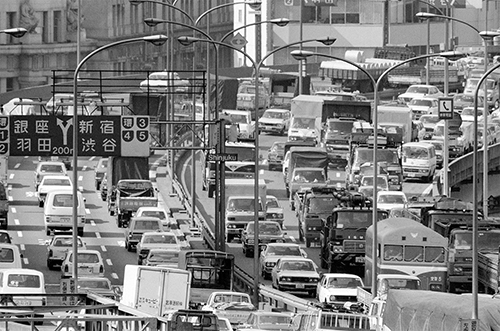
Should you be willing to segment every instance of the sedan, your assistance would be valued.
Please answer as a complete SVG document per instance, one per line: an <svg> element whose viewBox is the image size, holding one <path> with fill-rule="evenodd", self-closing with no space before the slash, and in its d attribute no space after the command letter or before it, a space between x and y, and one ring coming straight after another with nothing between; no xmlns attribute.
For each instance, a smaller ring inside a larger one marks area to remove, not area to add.
<svg viewBox="0 0 500 331"><path fill-rule="evenodd" d="M437 115L438 105L438 99L429 97L419 97L412 99L408 105L414 117L417 121L423 115L428 114L432 114Z"/></svg>
<svg viewBox="0 0 500 331"><path fill-rule="evenodd" d="M282 135L286 135L288 131L290 120L290 110L286 109L267 109L259 120L259 130L262 132L272 133Z"/></svg>
<svg viewBox="0 0 500 331"><path fill-rule="evenodd" d="M78 277L78 293L94 293L104 297L110 298L116 301L117 297L116 293L114 290L109 279L105 277Z"/></svg>
<svg viewBox="0 0 500 331"><path fill-rule="evenodd" d="M102 257L99 251L95 250L90 250L86 249L84 250L78 250L78 274L82 276L93 276L104 277L104 265ZM63 278L71 277L73 268L73 252L71 251L67 253L65 258L61 265L62 277Z"/></svg>
<svg viewBox="0 0 500 331"><path fill-rule="evenodd" d="M177 72L171 72L165 71L163 72L154 72L150 74L148 78L140 83L140 88L142 91L149 92L186 92L189 86L189 82L180 78Z"/></svg>
<svg viewBox="0 0 500 331"><path fill-rule="evenodd" d="M48 175L43 177L38 187L37 194L38 195L39 207L43 207L44 205L46 196L49 191L58 190L67 190L65 189L71 190L73 187L71 180L68 176L58 175Z"/></svg>
<svg viewBox="0 0 500 331"><path fill-rule="evenodd" d="M143 260L143 265L152 266L163 266L175 268L178 268L179 256L179 251L170 249L159 248L155 248L150 250L147 256Z"/></svg>
<svg viewBox="0 0 500 331"><path fill-rule="evenodd" d="M317 286L317 298L320 303L324 305L325 308L343 309L344 304L347 302L357 302L357 287L363 287L364 285L362 280L359 276L351 274L335 273L327 273L322 275L321 279Z"/></svg>
<svg viewBox="0 0 500 331"><path fill-rule="evenodd" d="M284 147L285 143L281 142L274 142L272 146L269 148L267 156L268 168L271 171L276 169L278 170L282 170L283 165L284 153Z"/></svg>
<svg viewBox="0 0 500 331"><path fill-rule="evenodd" d="M238 327L238 331L249 330L257 330L280 331L285 331L292 330L292 318L293 314L285 312L277 312L259 311L251 313L246 321Z"/></svg>
<svg viewBox="0 0 500 331"><path fill-rule="evenodd" d="M303 251L299 244L291 243L270 243L263 249L260 255L259 262L262 275L264 279L271 279L272 270L276 264L278 260L284 257L290 256L301 257L307 257L306 251Z"/></svg>
<svg viewBox="0 0 500 331"><path fill-rule="evenodd" d="M285 233L282 232L280 224L276 222L272 221L260 221L258 224L258 230L259 248L269 243L281 243L285 242ZM243 252L246 257L252 257L254 253L255 222L249 222L246 228L242 233L241 240L243 248Z"/></svg>
<svg viewBox="0 0 500 331"><path fill-rule="evenodd" d="M34 173L34 182L35 190L37 190L40 183L44 176L51 175L62 175L67 176L67 171L66 167L63 162L55 161L43 161L38 163L37 167Z"/></svg>
<svg viewBox="0 0 500 331"><path fill-rule="evenodd" d="M377 197L377 204L378 208L389 211L393 208L403 208L408 205L408 201L406 196L404 192L400 191L379 191Z"/></svg>
<svg viewBox="0 0 500 331"><path fill-rule="evenodd" d="M283 229L284 217L284 211L278 200L275 196L271 195L267 195L266 198L266 220L270 221L274 221L279 223L281 228Z"/></svg>
<svg viewBox="0 0 500 331"><path fill-rule="evenodd" d="M314 297L316 296L317 284L320 278L319 269L317 265L310 259L301 257L282 257L276 264L272 271L272 286L280 291L307 292L310 296Z"/></svg>
<svg viewBox="0 0 500 331"><path fill-rule="evenodd" d="M138 260L139 265L143 264L143 259L147 257L150 249L157 248L161 248L175 250L180 250L181 246L179 243L175 234L171 232L145 232L142 236L140 242L137 244L136 249Z"/></svg>

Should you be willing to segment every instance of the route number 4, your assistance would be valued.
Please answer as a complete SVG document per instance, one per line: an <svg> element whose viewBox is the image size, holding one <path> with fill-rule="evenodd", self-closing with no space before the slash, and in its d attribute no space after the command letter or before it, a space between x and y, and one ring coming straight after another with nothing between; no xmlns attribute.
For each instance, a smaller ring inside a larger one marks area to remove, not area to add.
<svg viewBox="0 0 500 331"><path fill-rule="evenodd" d="M293 6L293 0L284 0L284 5L287 6Z"/></svg>

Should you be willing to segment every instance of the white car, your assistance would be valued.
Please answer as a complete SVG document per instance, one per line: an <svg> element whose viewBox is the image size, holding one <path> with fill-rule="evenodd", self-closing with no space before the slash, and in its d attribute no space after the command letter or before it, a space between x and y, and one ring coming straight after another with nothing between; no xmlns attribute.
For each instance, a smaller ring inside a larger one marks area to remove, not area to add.
<svg viewBox="0 0 500 331"><path fill-rule="evenodd" d="M415 84L408 87L405 93L398 96L398 100L399 99L408 104L413 98L418 97L430 96L431 97L440 97L445 94L439 90L436 86L432 85L419 84Z"/></svg>
<svg viewBox="0 0 500 331"><path fill-rule="evenodd" d="M47 266L49 269L53 269L55 265L61 265L65 258L67 253L72 250L73 246L73 235L54 235L51 240L47 242ZM85 242L79 237L77 237L78 246L78 250L83 250L87 249Z"/></svg>
<svg viewBox="0 0 500 331"><path fill-rule="evenodd" d="M139 207L134 216L137 217L152 217L159 218L161 221L164 228L168 228L173 221L174 220L170 220L168 214L163 208L159 207L148 207L144 206L146 207Z"/></svg>
<svg viewBox="0 0 500 331"><path fill-rule="evenodd" d="M42 161L38 163L38 164L36 169L34 173L34 182L35 190L37 190L40 183L44 176L51 175L60 175L67 176L67 169L63 162L55 161Z"/></svg>
<svg viewBox="0 0 500 331"><path fill-rule="evenodd" d="M438 99L433 97L415 97L409 102L408 106L412 112L414 120L419 120L422 115L438 115Z"/></svg>
<svg viewBox="0 0 500 331"><path fill-rule="evenodd" d="M363 287L364 285L362 279L357 275L341 273L324 273L322 276L317 286L317 300L326 308L343 309L344 304L347 302L357 302L357 287Z"/></svg>
<svg viewBox="0 0 500 331"><path fill-rule="evenodd" d="M286 135L288 131L290 122L290 110L286 109L273 109L267 109L259 120L259 129L261 132L277 134L282 135Z"/></svg>
<svg viewBox="0 0 500 331"><path fill-rule="evenodd" d="M84 276L93 276L104 277L104 265L102 257L99 251L95 250L90 250L87 249L83 250L78 250L78 275L83 277ZM72 277L73 263L73 251L69 251L66 256L61 266L62 278Z"/></svg>
<svg viewBox="0 0 500 331"><path fill-rule="evenodd" d="M255 121L252 121L251 111L247 110L222 110L222 116L227 118L232 124L236 124L238 129L237 136L237 140L251 140L255 139L256 130L255 129Z"/></svg>
<svg viewBox="0 0 500 331"><path fill-rule="evenodd" d="M279 223L281 228L283 229L284 217L284 210L279 201L275 196L271 195L267 195L266 198L266 220L269 221L274 221Z"/></svg>
<svg viewBox="0 0 500 331"><path fill-rule="evenodd" d="M187 92L189 85L189 81L181 79L177 72L171 72L165 71L163 72L154 72L150 74L148 78L140 83L140 90L147 92Z"/></svg>
<svg viewBox="0 0 500 331"><path fill-rule="evenodd" d="M58 190L71 190L73 187L71 179L67 176L63 175L48 175L43 177L38 187L37 194L38 195L39 207L43 207L44 205L45 199L49 191Z"/></svg>
<svg viewBox="0 0 500 331"><path fill-rule="evenodd" d="M316 297L317 284L318 284L320 278L318 266L315 264L313 260L307 258L287 256L279 259L274 267L272 271L272 287L280 291L304 292L308 293L311 297Z"/></svg>
<svg viewBox="0 0 500 331"><path fill-rule="evenodd" d="M386 210L389 211L394 208L403 208L407 207L408 203L407 197L404 192L400 191L380 191L377 195L377 205L378 209Z"/></svg>

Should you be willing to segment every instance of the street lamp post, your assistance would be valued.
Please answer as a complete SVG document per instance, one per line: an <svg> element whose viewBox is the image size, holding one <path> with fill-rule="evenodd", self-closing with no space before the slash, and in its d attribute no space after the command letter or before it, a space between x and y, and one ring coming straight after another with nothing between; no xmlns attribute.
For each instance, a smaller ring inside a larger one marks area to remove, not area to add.
<svg viewBox="0 0 500 331"><path fill-rule="evenodd" d="M185 45L189 45L195 42L205 42L214 43L220 46L224 46L232 49L240 53L248 59L254 68L254 79L255 89L254 100L255 122L256 133L258 133L259 124L258 107L259 94L258 92L260 68L268 57L277 52L299 43L314 41L318 41L332 45L335 40L330 38L322 40L316 39L297 42L279 47L266 54L258 63L245 52L234 46L220 42L211 40L188 37L179 37L178 39L181 44ZM259 135L255 134L255 156L254 161L255 165L254 172L254 278L254 302L256 305L259 301L259 217L259 196Z"/></svg>
<svg viewBox="0 0 500 331"><path fill-rule="evenodd" d="M78 258L77 254L78 248L78 196L77 198L78 190L78 125L78 79L79 73L84 64L92 57L98 53L112 47L134 42L145 41L149 42L156 46L161 46L169 39L164 35L153 35L151 36L139 37L117 41L98 48L90 53L79 62L74 72L73 81L73 116L72 120L73 130L72 129L73 137L73 185L72 192L73 196L72 217L72 235L73 239L72 246L73 255L72 274L75 284L75 288L77 288L78 274Z"/></svg>
<svg viewBox="0 0 500 331"><path fill-rule="evenodd" d="M27 32L28 31L24 28L10 28L8 29L0 30L0 33L4 33L10 35L15 38L20 38L24 36Z"/></svg>
<svg viewBox="0 0 500 331"><path fill-rule="evenodd" d="M478 195L477 197L478 189L478 144L477 140L478 136L478 100L479 86L486 80L487 76L500 67L500 64L496 64L482 75L478 82L478 86L474 93L474 112L473 131L474 135L473 146L473 180L472 178L473 186L473 227L472 250L473 252L472 259L473 257L472 282L473 308L472 315L473 320L478 318L478 206ZM486 153L486 146L483 146L483 153ZM486 111L484 111L484 117L486 117ZM483 200L485 200L484 192L483 194ZM487 163L485 167L488 167Z"/></svg>
<svg viewBox="0 0 500 331"><path fill-rule="evenodd" d="M374 126L374 138L373 157L374 173L375 179L378 173L378 121L378 115L377 111L378 105L378 92L380 84L388 73L393 70L412 61L438 56L448 57L457 56L459 53L451 52L447 52L423 55L411 58L401 62L385 70L379 78L376 81L371 74L362 67L355 63L348 60L329 55L298 50L299 51L292 51L291 54L296 60L303 60L308 57L313 56L318 56L330 58L346 62L356 67L370 78L374 87L373 128ZM375 184L373 190L373 204L372 223L374 234L373 238L372 251L373 260L371 280L372 284L372 296L375 297L377 290L377 246L377 225L378 219L377 204L377 198L378 192Z"/></svg>

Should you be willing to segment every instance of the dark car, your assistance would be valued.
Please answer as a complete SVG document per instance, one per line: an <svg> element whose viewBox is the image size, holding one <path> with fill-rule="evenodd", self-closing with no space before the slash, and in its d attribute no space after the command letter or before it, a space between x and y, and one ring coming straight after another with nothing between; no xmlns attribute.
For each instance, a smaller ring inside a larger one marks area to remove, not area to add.
<svg viewBox="0 0 500 331"><path fill-rule="evenodd" d="M258 225L259 229L258 237L259 239L259 248L262 249L262 247L269 243L285 243L285 233L281 231L281 227L279 223L274 221L260 221ZM255 222L249 222L246 227L242 234L241 239L243 247L243 252L247 258L253 256L254 250Z"/></svg>
<svg viewBox="0 0 500 331"><path fill-rule="evenodd" d="M270 148L267 155L268 167L269 170L281 170L282 168L283 161L284 155L284 145L286 145L282 142L274 142L272 146Z"/></svg>
<svg viewBox="0 0 500 331"><path fill-rule="evenodd" d="M108 159L107 158L103 158L98 161L98 162L94 170L95 172L95 186L96 190L100 190L100 186L104 177L105 177L107 170Z"/></svg>
<svg viewBox="0 0 500 331"><path fill-rule="evenodd" d="M158 231L163 231L163 226L161 221L159 218L151 217L133 217L125 230L125 248L129 251L136 249L137 244L141 241L142 235L146 232Z"/></svg>

